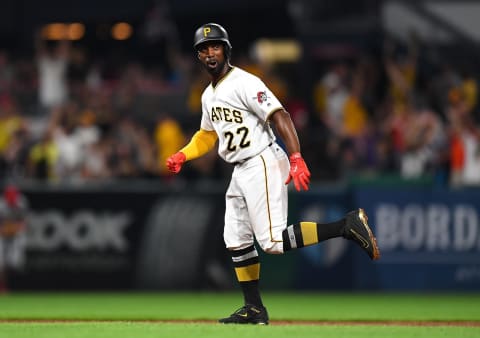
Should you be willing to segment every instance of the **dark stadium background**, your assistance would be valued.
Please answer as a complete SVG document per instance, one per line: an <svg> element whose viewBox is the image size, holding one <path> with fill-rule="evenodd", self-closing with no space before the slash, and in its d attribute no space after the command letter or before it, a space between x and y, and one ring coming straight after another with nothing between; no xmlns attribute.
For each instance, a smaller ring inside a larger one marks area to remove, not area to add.
<svg viewBox="0 0 480 338"><path fill-rule="evenodd" d="M262 283L266 289L368 290L478 290L480 285L480 178L464 179L465 162L454 161L459 138L468 136L474 151L461 153L478 166L480 118L478 96L480 41L478 23L471 18L480 15L480 6L474 1L391 1L370 0L346 1L271 0L257 1L184 0L168 1L85 0L81 1L41 0L3 0L0 5L0 50L8 55L5 69L13 68L16 76L0 88L2 114L14 101L20 114L30 122L49 115L39 107L35 74L35 36L48 23L84 23L85 35L71 46L86 51L89 60L101 60L103 77L116 103L132 94L132 104L101 127L117 130L117 144L147 134L147 143L158 151L156 133L166 118L173 120L186 138L199 126L199 111L188 105L195 84L206 84L196 64L192 43L194 29L207 22L217 22L227 27L233 47L233 63L258 67L259 38L273 44L274 58L264 69L296 121L305 157L313 173L311 191L300 194L290 191L289 222L309 218L322 221L337 219L352 208L363 207L369 215L383 254L380 261L372 263L355 247L336 241L280 257L262 256ZM23 252L26 256L25 267L8 271L10 289L235 289L231 267L222 242L223 195L232 168L212 156L188 165L179 177L168 176L157 162L151 167L94 179L83 176L83 172L52 178L43 171L30 175L21 159L11 167L2 148L0 168L4 183L15 183L28 203L28 240ZM357 108L366 112L367 125L360 138L342 138L329 128L319 111L320 93L337 72L347 75L343 78L348 94L359 77L364 86ZM398 70L415 53L415 78L409 88L410 120L396 119L391 91L398 84L388 76L387 57ZM134 28L131 38L121 41L112 39L108 30L117 22L127 22ZM172 30L149 41L143 32L148 22L167 23ZM279 40L301 49L301 55L286 61L277 60L287 49L274 49ZM161 20L150 17L155 4L166 5L168 15ZM464 113L468 119L459 132L451 111ZM130 93L131 75L140 77L144 89ZM417 131L418 142L404 146L407 131ZM118 149L136 157L144 144ZM423 136L437 131L442 144ZM431 156L424 164L418 148ZM153 73L158 75L153 84L149 82Z"/></svg>

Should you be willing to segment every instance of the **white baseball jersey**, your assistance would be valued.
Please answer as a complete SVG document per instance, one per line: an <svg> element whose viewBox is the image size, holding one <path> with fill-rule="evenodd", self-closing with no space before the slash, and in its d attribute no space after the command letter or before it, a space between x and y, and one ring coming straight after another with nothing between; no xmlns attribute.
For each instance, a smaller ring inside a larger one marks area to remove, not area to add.
<svg viewBox="0 0 480 338"><path fill-rule="evenodd" d="M202 95L202 113L201 128L208 131L216 131L219 140L218 153L226 162L235 163L252 157L258 154L274 141L275 137L267 121L270 114L275 111L282 108L281 104L273 94L259 78L235 66L217 83L215 87L211 84L205 89Z"/></svg>
<svg viewBox="0 0 480 338"><path fill-rule="evenodd" d="M272 253L283 253L282 232L287 226L288 198L287 187L284 183L289 174L289 161L285 152L275 141L275 137L268 121L269 115L282 107L281 103L259 78L239 68L233 68L214 87L210 84L205 90L202 96L202 115L201 128L208 131L216 131L219 140L218 151L220 156L229 163L236 163L226 195L224 239L228 249L242 249L252 245L255 238L264 251Z"/></svg>

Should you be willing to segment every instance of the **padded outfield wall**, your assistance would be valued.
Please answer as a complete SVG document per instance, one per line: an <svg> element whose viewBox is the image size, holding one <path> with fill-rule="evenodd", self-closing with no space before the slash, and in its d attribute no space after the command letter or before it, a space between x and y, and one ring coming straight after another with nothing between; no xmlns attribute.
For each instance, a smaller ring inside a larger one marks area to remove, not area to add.
<svg viewBox="0 0 480 338"><path fill-rule="evenodd" d="M224 199L224 187L213 185L174 189L149 185L126 185L122 186L95 188L23 188L23 194L29 202L27 239L17 247L17 253L26 259L22 268L10 271L10 288L19 290L98 289L115 289L196 290L209 289L228 290L236 287L228 255L223 246L222 231ZM340 218L346 211L363 206L370 218L370 224L376 233L382 256L378 262L373 262L353 243L337 239L280 256L262 255L262 288L269 289L358 290L480 290L480 189L453 190L425 187L382 187L352 186L332 188L315 188L307 192L297 193L291 190L289 217L291 223L301 220L315 220L326 222Z"/></svg>

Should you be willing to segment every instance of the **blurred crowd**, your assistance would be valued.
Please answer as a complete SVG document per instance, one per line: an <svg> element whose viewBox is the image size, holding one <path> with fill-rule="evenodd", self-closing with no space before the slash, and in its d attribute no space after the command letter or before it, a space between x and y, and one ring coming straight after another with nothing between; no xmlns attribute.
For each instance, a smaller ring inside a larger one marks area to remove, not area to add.
<svg viewBox="0 0 480 338"><path fill-rule="evenodd" d="M478 96L478 82L473 69L466 64L454 64L447 61L432 62L422 57L419 41L412 35L411 41L401 48L387 39L382 47L382 52L375 57L363 55L351 63L337 62L331 64L314 88L314 111L320 122L320 127L315 129L307 142L311 151L321 135L323 150L318 157L317 168L325 168L324 175L337 179L341 177L398 177L405 180L426 179L435 184L454 187L480 185L480 158Z"/></svg>
<svg viewBox="0 0 480 338"><path fill-rule="evenodd" d="M0 50L0 171L2 176L18 180L39 180L71 183L139 178L165 180L188 179L224 179L231 168L219 159L214 151L186 166L182 178L171 177L164 166L165 158L184 145L200 124L200 96L208 80L191 53L183 54L177 51L168 57L168 68L158 64L122 59L114 66L106 60L92 59L84 48L63 41L52 43L37 39L36 53L29 57L13 58L7 50ZM263 63L244 55L234 55L233 63L260 76L284 104L292 116L302 142L302 151L316 182L345 180L351 178L393 176L406 179L430 178L442 185L460 186L480 184L480 145L477 74L465 65L453 65L446 62L433 65L421 61L422 50L416 40L400 50L386 42L378 56L364 53L345 60L330 60L317 66L318 79L306 89L298 90L298 83L275 65Z"/></svg>

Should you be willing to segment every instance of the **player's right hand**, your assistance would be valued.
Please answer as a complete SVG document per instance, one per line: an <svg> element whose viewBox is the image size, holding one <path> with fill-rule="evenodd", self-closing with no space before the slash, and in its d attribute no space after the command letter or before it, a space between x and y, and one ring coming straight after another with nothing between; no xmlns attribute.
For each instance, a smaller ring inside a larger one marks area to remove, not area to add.
<svg viewBox="0 0 480 338"><path fill-rule="evenodd" d="M170 172L177 174L181 169L183 164L186 160L186 158L185 154L181 152L177 152L169 157L166 162L166 165Z"/></svg>
<svg viewBox="0 0 480 338"><path fill-rule="evenodd" d="M309 188L308 186L310 182L310 172L304 160L299 152L297 152L290 155L290 170L289 175L285 183L287 186L292 179L293 179L294 184L297 191L299 191L303 188L306 192Z"/></svg>

